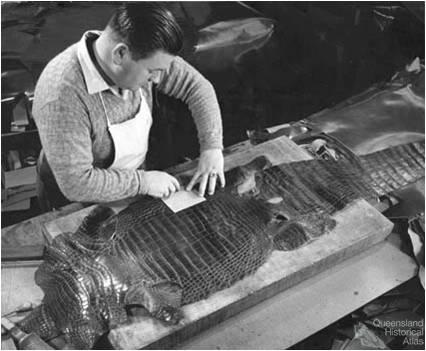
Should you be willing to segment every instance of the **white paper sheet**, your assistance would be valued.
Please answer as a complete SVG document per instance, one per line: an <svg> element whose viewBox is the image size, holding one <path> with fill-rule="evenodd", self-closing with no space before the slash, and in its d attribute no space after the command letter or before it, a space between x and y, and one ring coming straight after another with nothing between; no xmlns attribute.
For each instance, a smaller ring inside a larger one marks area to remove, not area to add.
<svg viewBox="0 0 426 351"><path fill-rule="evenodd" d="M195 205L202 202L207 199L198 195L192 191L188 191L182 190L172 194L169 198L162 200L172 211L176 213L180 211Z"/></svg>

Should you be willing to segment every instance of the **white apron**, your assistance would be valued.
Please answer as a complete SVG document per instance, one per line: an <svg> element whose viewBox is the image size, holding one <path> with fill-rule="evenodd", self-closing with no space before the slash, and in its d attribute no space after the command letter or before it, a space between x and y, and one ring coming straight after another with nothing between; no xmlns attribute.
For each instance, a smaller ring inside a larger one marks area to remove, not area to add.
<svg viewBox="0 0 426 351"><path fill-rule="evenodd" d="M121 169L136 170L144 162L148 148L148 144L149 134L152 123L152 114L140 88L141 101L139 110L133 118L124 122L112 125L109 119L102 93L99 93L101 98L107 121L109 131L113 141L115 149L115 155L114 160L110 168L117 169Z"/></svg>

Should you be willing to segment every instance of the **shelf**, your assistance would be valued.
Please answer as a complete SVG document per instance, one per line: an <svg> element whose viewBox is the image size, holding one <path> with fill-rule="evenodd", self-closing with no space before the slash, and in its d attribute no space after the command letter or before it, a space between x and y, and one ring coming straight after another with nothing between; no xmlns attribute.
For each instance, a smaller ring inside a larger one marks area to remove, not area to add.
<svg viewBox="0 0 426 351"><path fill-rule="evenodd" d="M16 149L17 150L32 148L38 153L41 149L41 145L39 135L37 129L33 129L28 131L20 132L14 132L6 133L1 135L1 143L3 152Z"/></svg>
<svg viewBox="0 0 426 351"><path fill-rule="evenodd" d="M14 132L2 133L1 136L3 138L14 137L22 135L27 135L31 134L38 133L38 130L36 129L32 129L34 130L30 130L21 132Z"/></svg>

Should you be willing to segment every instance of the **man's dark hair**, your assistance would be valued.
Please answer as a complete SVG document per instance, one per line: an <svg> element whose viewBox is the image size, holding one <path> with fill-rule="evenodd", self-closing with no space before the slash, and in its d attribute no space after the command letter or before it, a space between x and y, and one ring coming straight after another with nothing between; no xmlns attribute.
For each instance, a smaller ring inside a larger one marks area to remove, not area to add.
<svg viewBox="0 0 426 351"><path fill-rule="evenodd" d="M118 8L109 22L107 27L111 28L129 47L134 59L146 58L156 50L163 50L174 55L180 51L183 45L183 35L180 27L172 13L165 7L159 3L155 2L136 2L132 3L126 3Z"/></svg>

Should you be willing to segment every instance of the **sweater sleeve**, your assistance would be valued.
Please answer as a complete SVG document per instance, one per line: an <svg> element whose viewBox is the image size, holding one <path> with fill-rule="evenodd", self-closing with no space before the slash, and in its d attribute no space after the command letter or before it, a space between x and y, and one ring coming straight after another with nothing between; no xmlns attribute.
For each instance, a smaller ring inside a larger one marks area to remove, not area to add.
<svg viewBox="0 0 426 351"><path fill-rule="evenodd" d="M200 145L200 151L215 148L223 149L223 136L221 114L215 91L211 83L204 77L192 66L180 57L176 57L173 61L169 69L163 76L157 88L167 95L180 99L187 104L191 112L198 131L198 137Z"/></svg>
<svg viewBox="0 0 426 351"><path fill-rule="evenodd" d="M34 116L39 132L44 151L58 185L62 192L70 201L93 202L108 202L122 199L146 192L143 171L104 169L93 167L93 160L91 136L91 127L85 106L71 88L67 91L59 95L64 97L48 102L39 109L34 111Z"/></svg>

